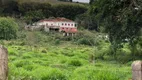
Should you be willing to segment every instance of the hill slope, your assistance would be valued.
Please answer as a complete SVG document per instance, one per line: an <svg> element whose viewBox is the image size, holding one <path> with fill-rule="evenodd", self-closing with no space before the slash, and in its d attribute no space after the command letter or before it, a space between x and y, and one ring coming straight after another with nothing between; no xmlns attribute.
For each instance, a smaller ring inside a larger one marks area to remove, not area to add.
<svg viewBox="0 0 142 80"><path fill-rule="evenodd" d="M57 4L81 4L79 3L66 2L54 0L27 0L29 1L25 0L16 0L21 3L26 2L41 2L45 3L46 1L46 3Z"/></svg>

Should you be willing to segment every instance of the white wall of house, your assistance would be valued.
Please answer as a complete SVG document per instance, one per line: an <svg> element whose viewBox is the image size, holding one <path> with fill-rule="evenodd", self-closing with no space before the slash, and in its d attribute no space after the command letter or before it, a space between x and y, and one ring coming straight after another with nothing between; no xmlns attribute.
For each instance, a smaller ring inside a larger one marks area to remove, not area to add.
<svg viewBox="0 0 142 80"><path fill-rule="evenodd" d="M37 26L47 25L46 24L45 22L37 22Z"/></svg>
<svg viewBox="0 0 142 80"><path fill-rule="evenodd" d="M77 27L75 25L77 24L74 22L59 22L57 23L61 26L59 27Z"/></svg>
<svg viewBox="0 0 142 80"><path fill-rule="evenodd" d="M74 22L54 22L48 21L44 21L42 22L38 22L37 25L39 26L43 25L48 26L53 26L66 27L77 27L77 24Z"/></svg>
<svg viewBox="0 0 142 80"><path fill-rule="evenodd" d="M76 2L85 3L89 3L91 1L89 0L72 0L72 2Z"/></svg>

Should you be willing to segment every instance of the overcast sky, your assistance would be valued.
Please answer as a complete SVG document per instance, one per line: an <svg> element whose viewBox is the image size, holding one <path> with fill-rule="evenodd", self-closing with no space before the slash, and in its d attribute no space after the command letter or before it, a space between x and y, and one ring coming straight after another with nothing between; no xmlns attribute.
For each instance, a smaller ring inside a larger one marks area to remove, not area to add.
<svg viewBox="0 0 142 80"><path fill-rule="evenodd" d="M78 2L89 3L91 1L89 0L73 0L74 2Z"/></svg>

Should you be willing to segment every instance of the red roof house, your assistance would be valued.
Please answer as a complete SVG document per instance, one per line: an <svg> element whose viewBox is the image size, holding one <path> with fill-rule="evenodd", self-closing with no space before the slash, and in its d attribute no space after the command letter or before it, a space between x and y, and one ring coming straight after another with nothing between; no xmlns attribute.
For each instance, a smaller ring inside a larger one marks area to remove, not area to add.
<svg viewBox="0 0 142 80"><path fill-rule="evenodd" d="M52 18L41 20L37 23L37 25L44 26L45 27L45 31L50 31L50 29L55 29L61 31L59 32L72 33L76 33L77 31L77 23L69 19L63 18L57 17L59 18Z"/></svg>

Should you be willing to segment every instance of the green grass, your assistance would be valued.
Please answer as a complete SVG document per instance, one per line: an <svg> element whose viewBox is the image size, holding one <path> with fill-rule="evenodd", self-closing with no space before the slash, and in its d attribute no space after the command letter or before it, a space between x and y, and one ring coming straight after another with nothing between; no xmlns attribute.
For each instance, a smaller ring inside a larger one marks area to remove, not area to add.
<svg viewBox="0 0 142 80"><path fill-rule="evenodd" d="M112 61L104 61L96 60L94 64L90 63L89 60L89 51L90 53L92 49L93 51L92 47L86 47L82 46L70 47L65 46L63 47L54 47L56 46L49 47L45 47L47 48L47 52L46 53L42 53L41 51L44 47L39 48L39 50L34 49L33 47L30 49L29 50L27 46L8 46L9 54L9 80L80 80L78 79L85 80L129 80L127 79L131 78L131 70L130 66L125 65Z"/></svg>
<svg viewBox="0 0 142 80"><path fill-rule="evenodd" d="M35 32L23 31L22 31L18 33L18 39L14 40L6 41L0 41L0 43L4 45L8 48L9 60L9 79L7 80L126 80L131 79L131 64L132 62L125 63L121 63L111 58L112 56L105 55L109 53L109 43L101 40L97 46L90 46L78 44L71 40L67 40L58 33L44 33L36 31ZM57 39L61 40L59 44L55 44L55 42L56 38ZM90 61L90 59L92 60L92 55L94 55L95 60ZM102 60L100 60L100 56L104 56ZM128 52L130 51L126 49L124 51ZM94 62L94 63L91 62L95 61Z"/></svg>

